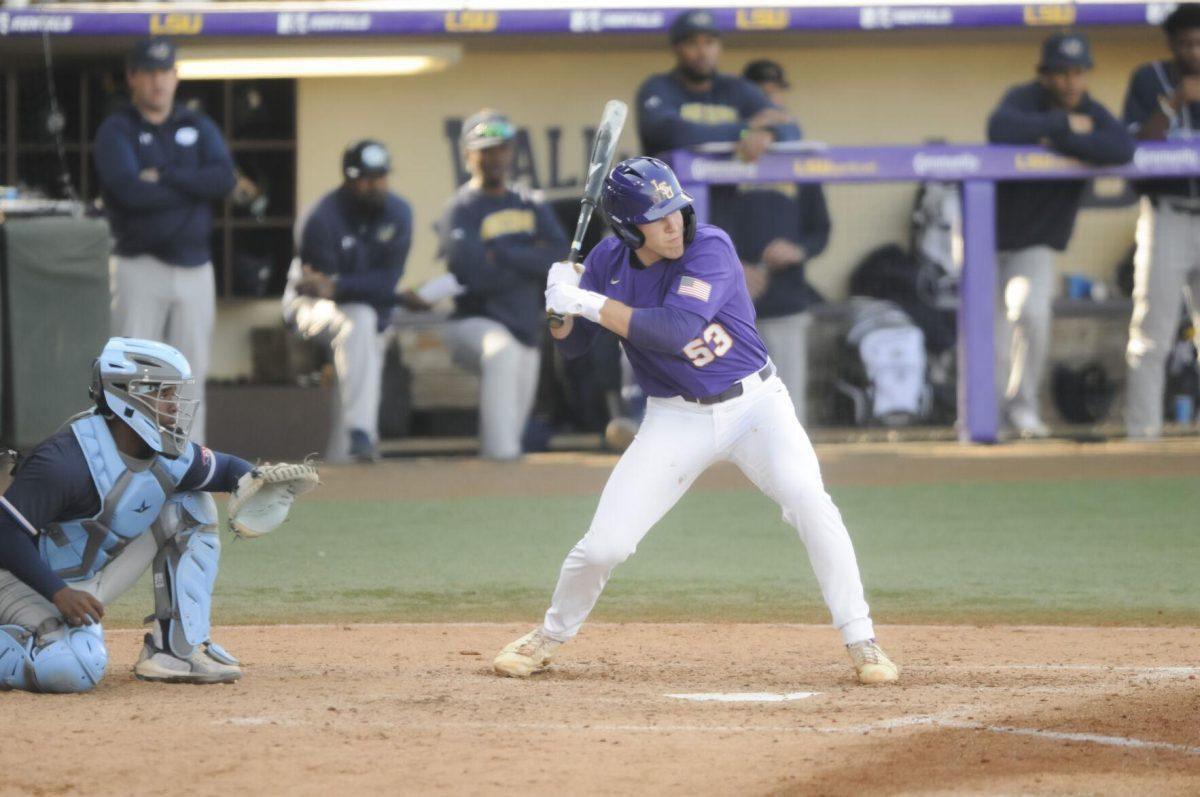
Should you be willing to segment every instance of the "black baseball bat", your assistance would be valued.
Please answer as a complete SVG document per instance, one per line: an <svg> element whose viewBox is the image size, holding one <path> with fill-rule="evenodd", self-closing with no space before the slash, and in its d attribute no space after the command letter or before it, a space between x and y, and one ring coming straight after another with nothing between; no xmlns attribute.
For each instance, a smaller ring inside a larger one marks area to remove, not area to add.
<svg viewBox="0 0 1200 797"><path fill-rule="evenodd" d="M618 100L611 100L606 103L596 134L590 159L583 197L575 231L567 261L576 265L576 269L582 273L582 268L579 264L583 241L594 210L599 203L602 187L612 162L627 114L627 104ZM563 316L548 312L548 323L551 328L560 328L564 322Z"/></svg>

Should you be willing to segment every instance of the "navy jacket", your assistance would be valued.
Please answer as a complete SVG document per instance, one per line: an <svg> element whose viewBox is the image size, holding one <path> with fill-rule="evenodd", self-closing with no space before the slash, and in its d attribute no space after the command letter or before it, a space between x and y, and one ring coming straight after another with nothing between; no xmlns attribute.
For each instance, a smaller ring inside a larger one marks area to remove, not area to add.
<svg viewBox="0 0 1200 797"><path fill-rule="evenodd" d="M218 128L205 114L177 105L162 126L149 123L131 104L111 114L97 130L93 154L108 218L116 241L115 253L126 256L149 255L175 266L199 266L211 261L212 203L229 195L235 184L234 164ZM156 168L160 175L157 183L141 180L138 173L147 168Z"/></svg>
<svg viewBox="0 0 1200 797"><path fill-rule="evenodd" d="M636 99L638 114L638 131L643 152L652 155L704 143L737 141L749 118L772 104L757 86L737 76L722 74L715 75L710 91L694 92L687 89L675 71L649 77L639 88Z"/></svg>
<svg viewBox="0 0 1200 797"><path fill-rule="evenodd" d="M1093 132L1081 135L1071 132L1067 111L1054 107L1050 93L1035 81L1014 87L1007 92L988 120L988 139L991 143L1021 145L1045 143L1058 152L1095 165L1114 165L1126 163L1132 158L1135 147L1132 135L1102 106L1086 95L1075 113L1087 114L1093 121ZM1061 252L1069 243L1085 185L1081 179L1031 182L1002 182L997 189L997 247L1004 252L1043 244Z"/></svg>
<svg viewBox="0 0 1200 797"><path fill-rule="evenodd" d="M338 302L356 302L369 304L376 308L380 328L386 325L394 306L395 288L403 274L412 239L412 212L408 203L397 195L389 193L381 210L376 213L364 213L353 200L347 188L343 186L326 194L313 209L305 223L301 239L300 256L302 262L325 274L337 276L334 300Z"/></svg>
<svg viewBox="0 0 1200 797"><path fill-rule="evenodd" d="M1123 110L1123 120L1135 136L1143 124L1159 107L1158 97L1172 95L1180 77L1178 69L1173 61L1159 61L1141 65L1132 75L1125 99ZM1140 193L1154 197L1166 195L1200 200L1200 181L1195 178L1142 181L1132 183L1133 188ZM1178 115L1178 123L1167 132L1167 139L1189 139L1200 133L1200 103L1192 103L1183 107Z"/></svg>
<svg viewBox="0 0 1200 797"><path fill-rule="evenodd" d="M569 243L552 211L541 200L524 190L511 189L502 197L489 196L469 183L461 187L450 201L438 226L442 253L450 270L467 291L456 299L456 317L485 316L503 324L518 341L529 346L538 346L545 322L544 295L546 278L550 265L566 256Z"/></svg>
<svg viewBox="0 0 1200 797"><path fill-rule="evenodd" d="M825 251L831 232L831 222L822 186L815 184L744 184L732 202L720 203L718 212L730 217L717 223L728 231L743 263L761 263L764 249L775 239L783 238L802 247L810 259ZM805 278L805 261L771 272L766 292L754 303L759 318L772 318L801 312L822 299ZM781 140L801 140L798 126L789 125L781 130Z"/></svg>

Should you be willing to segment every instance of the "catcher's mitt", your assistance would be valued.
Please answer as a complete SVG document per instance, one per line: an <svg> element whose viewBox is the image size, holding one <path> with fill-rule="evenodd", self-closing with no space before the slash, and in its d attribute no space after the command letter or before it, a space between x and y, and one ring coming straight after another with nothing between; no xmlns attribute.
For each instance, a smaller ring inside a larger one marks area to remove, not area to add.
<svg viewBox="0 0 1200 797"><path fill-rule="evenodd" d="M290 507L296 496L310 491L320 484L317 469L313 463L307 462L296 464L281 463L261 465L244 474L239 480L228 501L229 528L239 537L245 539L255 538L271 532L286 520Z"/></svg>

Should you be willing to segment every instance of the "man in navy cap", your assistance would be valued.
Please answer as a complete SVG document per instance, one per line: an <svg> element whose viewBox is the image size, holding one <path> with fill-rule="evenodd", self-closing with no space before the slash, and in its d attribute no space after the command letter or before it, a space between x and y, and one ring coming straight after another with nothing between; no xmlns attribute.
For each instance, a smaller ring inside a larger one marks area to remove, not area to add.
<svg viewBox="0 0 1200 797"><path fill-rule="evenodd" d="M126 74L131 103L107 117L96 133L93 157L109 222L115 239L111 268L113 331L114 335L166 342L181 351L191 365L201 399L209 361L210 342L215 316L215 286L210 246L213 203L226 197L235 186L234 164L218 127L204 113L174 104L178 82L174 47L167 39L155 38L138 42L128 56ZM193 427L193 440L204 441L204 402L200 401Z"/></svg>
<svg viewBox="0 0 1200 797"><path fill-rule="evenodd" d="M1067 249L1086 183L1080 180L1001 183L997 193L997 228L998 264L1007 333L998 337L998 358L1008 379L1003 394L1004 419L1011 432L1022 437L1046 437L1049 431L1040 417L1038 391L1048 352L1054 284L1054 253ZM1035 80L1009 89L988 121L988 139L994 144L1045 145L1063 154L1097 165L1117 165L1131 160L1135 144L1123 125L1087 94L1088 76L1093 66L1088 40L1080 34L1055 34L1045 40Z"/></svg>
<svg viewBox="0 0 1200 797"><path fill-rule="evenodd" d="M412 238L412 211L407 201L389 191L390 155L382 141L366 139L348 145L342 155L342 185L325 195L302 222L298 255L290 272L284 299L284 318L304 337L330 345L337 375L341 414L334 422L335 437L326 456L333 460L352 459L363 463L377 460L378 417L387 328L396 300L396 285L402 277Z"/></svg>
<svg viewBox="0 0 1200 797"><path fill-rule="evenodd" d="M743 264L748 290L755 304L758 331L771 353L781 381L786 385L800 423L806 423L807 361L807 335L812 319L809 308L823 299L806 280L806 265L826 248L832 228L823 190L820 184L777 183L768 185L748 184L739 187L728 228ZM762 59L751 62L743 70L743 78L761 88L773 105L783 109L789 85L781 66L773 60ZM781 140L800 140L802 136L798 122L777 127Z"/></svg>
<svg viewBox="0 0 1200 797"><path fill-rule="evenodd" d="M720 31L710 10L693 10L680 13L669 28L669 39L677 63L672 71L652 76L643 83L637 93L638 130L644 154L659 154L708 142L737 142L738 155L746 160L756 160L777 137L776 127L790 122L787 113L774 107L760 89L737 76L719 73L716 66L721 53Z"/></svg>

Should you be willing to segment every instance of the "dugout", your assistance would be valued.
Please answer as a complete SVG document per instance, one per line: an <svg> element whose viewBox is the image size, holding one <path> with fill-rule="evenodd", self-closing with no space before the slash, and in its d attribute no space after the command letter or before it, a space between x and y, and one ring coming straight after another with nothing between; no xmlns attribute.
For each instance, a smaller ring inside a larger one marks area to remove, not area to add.
<svg viewBox="0 0 1200 797"><path fill-rule="evenodd" d="M467 10L462 2L429 3L429 11L385 10L371 4L328 2L271 7L222 3L121 6L102 16L68 3L7 13L5 50L0 54L6 109L39 102L40 30L50 31L63 86L78 84L79 124L68 146L79 180L87 180L86 150L98 102L95 89L134 36L151 32L177 35L182 57L201 52L214 57L282 47L299 56L332 57L391 51L435 56L433 68L405 75L280 77L268 88L260 76L204 82L211 107L233 114L251 86L260 86L278 131L231 136L240 166L255 158L291 175L272 182L280 201L261 219L237 209L226 211L231 225L221 230L223 254L255 256L247 271L266 275L261 297L228 279L222 290L212 376L236 381L253 375L250 329L277 323L276 278L288 264L272 242L302 209L338 182L337 154L351 138L373 135L388 143L394 158L394 187L414 204L416 230L404 288L440 273L431 226L461 175L453 141L459 119L484 105L506 109L522 129L521 175L556 198L576 195L586 154L588 130L606 98L631 99L642 79L671 65L664 33L676 6L712 5L726 34L722 71L735 72L751 59L769 57L782 63L793 84L790 101L809 138L841 145L915 144L934 137L961 144L982 142L986 117L1007 87L1032 77L1041 39L1069 25L1090 35L1097 67L1091 78L1093 96L1117 111L1133 67L1166 53L1157 24L1164 9L1155 3L1077 4L950 3L927 8L855 3L789 4L755 10L702 2L660 3L647 12L607 8L601 3L559 11L515 0L486 11ZM906 240L914 185L828 186L833 232L828 250L808 269L812 283L832 300L843 298L848 275L864 254L884 243ZM1121 183L1098 183L1060 267L1106 281L1132 239L1135 209ZM11 182L18 166L38 162L9 123L0 146L1 182ZM631 125L622 139L622 154L638 150Z"/></svg>

